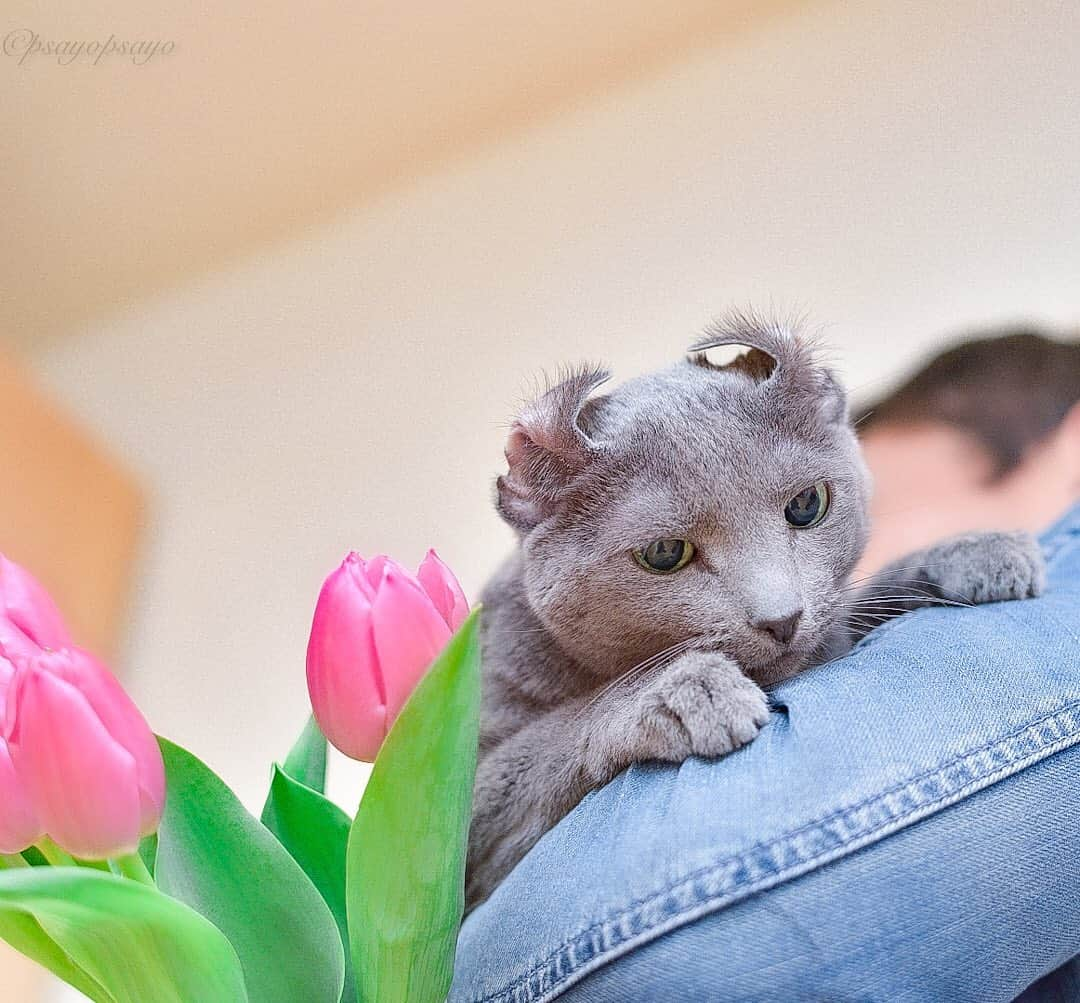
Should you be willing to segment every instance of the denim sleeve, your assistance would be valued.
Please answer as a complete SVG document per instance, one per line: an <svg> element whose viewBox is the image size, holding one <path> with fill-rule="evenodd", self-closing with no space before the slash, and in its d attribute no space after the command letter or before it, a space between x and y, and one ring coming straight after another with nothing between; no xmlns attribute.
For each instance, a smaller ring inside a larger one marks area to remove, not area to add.
<svg viewBox="0 0 1080 1003"><path fill-rule="evenodd" d="M584 1000L847 1000L1008 1001L1080 953L1080 506L1044 536L1050 584L1043 598L965 609L928 609L899 618L870 634L850 655L785 683L774 692L772 719L755 742L723 760L637 765L586 799L541 841L462 929L451 1001L529 1003L561 997Z"/></svg>

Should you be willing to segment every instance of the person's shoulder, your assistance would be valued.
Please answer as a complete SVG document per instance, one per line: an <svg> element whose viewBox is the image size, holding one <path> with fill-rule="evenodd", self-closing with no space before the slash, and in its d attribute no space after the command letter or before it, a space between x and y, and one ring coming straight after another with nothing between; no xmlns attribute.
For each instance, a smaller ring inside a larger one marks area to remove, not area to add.
<svg viewBox="0 0 1080 1003"><path fill-rule="evenodd" d="M1080 503L1077 503L1043 534L1042 539L1045 553L1049 562L1058 564L1059 578L1065 573L1071 572L1074 576L1080 574Z"/></svg>
<svg viewBox="0 0 1080 1003"><path fill-rule="evenodd" d="M639 764L587 798L537 845L462 929L452 1000L531 1001L553 998L587 974L666 935L878 844L890 854L888 840L1080 743L1080 518L1079 506L1043 535L1049 587L1036 599L959 609L933 607L900 617L868 635L849 655L786 682L773 692L771 720L752 744L718 761L691 759L679 766ZM952 851L946 838L939 849L946 858ZM984 837L997 840L991 825ZM914 875L923 864L911 860Z"/></svg>

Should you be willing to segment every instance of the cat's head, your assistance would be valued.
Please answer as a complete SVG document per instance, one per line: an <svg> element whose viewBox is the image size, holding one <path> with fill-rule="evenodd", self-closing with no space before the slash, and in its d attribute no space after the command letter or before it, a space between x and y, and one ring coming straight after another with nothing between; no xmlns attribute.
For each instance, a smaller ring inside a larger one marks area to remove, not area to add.
<svg viewBox="0 0 1080 1003"><path fill-rule="evenodd" d="M532 607L563 648L586 669L607 678L680 641L722 650L765 685L790 676L806 665L837 619L842 589L867 541L869 479L849 420L844 392L804 338L776 323L735 315L709 328L688 359L664 371L631 380L605 396L590 396L609 376L598 368L568 372L522 412L512 426L506 451L509 471L498 480L498 510L521 535L526 590ZM722 344L747 346L746 352L725 366L711 364L703 353Z"/></svg>

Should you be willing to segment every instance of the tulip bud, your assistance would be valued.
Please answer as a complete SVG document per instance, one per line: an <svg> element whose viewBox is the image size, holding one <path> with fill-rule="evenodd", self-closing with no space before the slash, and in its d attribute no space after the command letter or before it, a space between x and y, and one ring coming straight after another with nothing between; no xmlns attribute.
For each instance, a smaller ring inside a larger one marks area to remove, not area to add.
<svg viewBox="0 0 1080 1003"><path fill-rule="evenodd" d="M141 837L155 832L159 823L165 796L164 764L156 740L137 708L110 672L88 653L72 647L58 651L42 651L18 663L8 691L5 733L15 771L25 787L33 812L45 832L68 853L84 859L101 859L134 853Z"/></svg>
<svg viewBox="0 0 1080 1003"><path fill-rule="evenodd" d="M0 735L0 854L10 854L19 853L40 839L43 833L34 813L27 793L22 782L15 772L6 740ZM0 657L0 715L5 707L5 688L11 673L11 665Z"/></svg>
<svg viewBox="0 0 1080 1003"><path fill-rule="evenodd" d="M6 742L0 737L0 854L14 854L26 849L41 838L43 831L35 816L27 794L15 771Z"/></svg>
<svg viewBox="0 0 1080 1003"><path fill-rule="evenodd" d="M468 606L458 581L431 550L415 577L384 555L367 561L352 552L325 581L316 607L307 653L307 680L315 718L327 739L348 757L372 763L393 721L424 674L468 613Z"/></svg>
<svg viewBox="0 0 1080 1003"><path fill-rule="evenodd" d="M57 649L70 646L71 639L58 608L43 587L22 567L0 554L0 649L9 659L31 654L38 648Z"/></svg>
<svg viewBox="0 0 1080 1003"><path fill-rule="evenodd" d="M430 549L418 569L417 578L419 583L449 626L452 632L457 630L468 616L469 610L468 603L457 579L432 548Z"/></svg>
<svg viewBox="0 0 1080 1003"><path fill-rule="evenodd" d="M16 773L5 734L7 694L14 674L11 658L32 656L40 647L59 647L70 644L70 637L57 607L43 587L23 568L0 554L0 854L19 853L43 837L43 830L36 817L23 781Z"/></svg>

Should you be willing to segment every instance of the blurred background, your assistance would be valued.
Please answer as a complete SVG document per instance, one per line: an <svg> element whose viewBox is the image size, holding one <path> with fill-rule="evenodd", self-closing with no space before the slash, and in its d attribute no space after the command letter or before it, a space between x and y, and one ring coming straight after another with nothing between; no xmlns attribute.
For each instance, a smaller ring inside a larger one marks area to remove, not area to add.
<svg viewBox="0 0 1080 1003"><path fill-rule="evenodd" d="M108 655L154 727L209 761L252 807L262 803L270 759L283 754L306 717L303 657L317 586L346 550L387 551L412 564L433 544L474 594L512 541L490 506L507 421L539 372L565 361L604 360L625 376L675 360L710 316L733 304L807 312L857 397L878 393L944 339L985 324L1025 321L1072 327L1080 320L1080 80L1076 60L1080 7L1044 0L1023 4L688 0L402 3L229 6L5 2L0 27L0 189L2 193L0 393L0 549L33 568L62 601L80 641ZM1 946L0 1000L72 999ZM147 40L142 56L57 56L33 49L38 41ZM357 800L364 776L336 765L331 788L345 804Z"/></svg>

